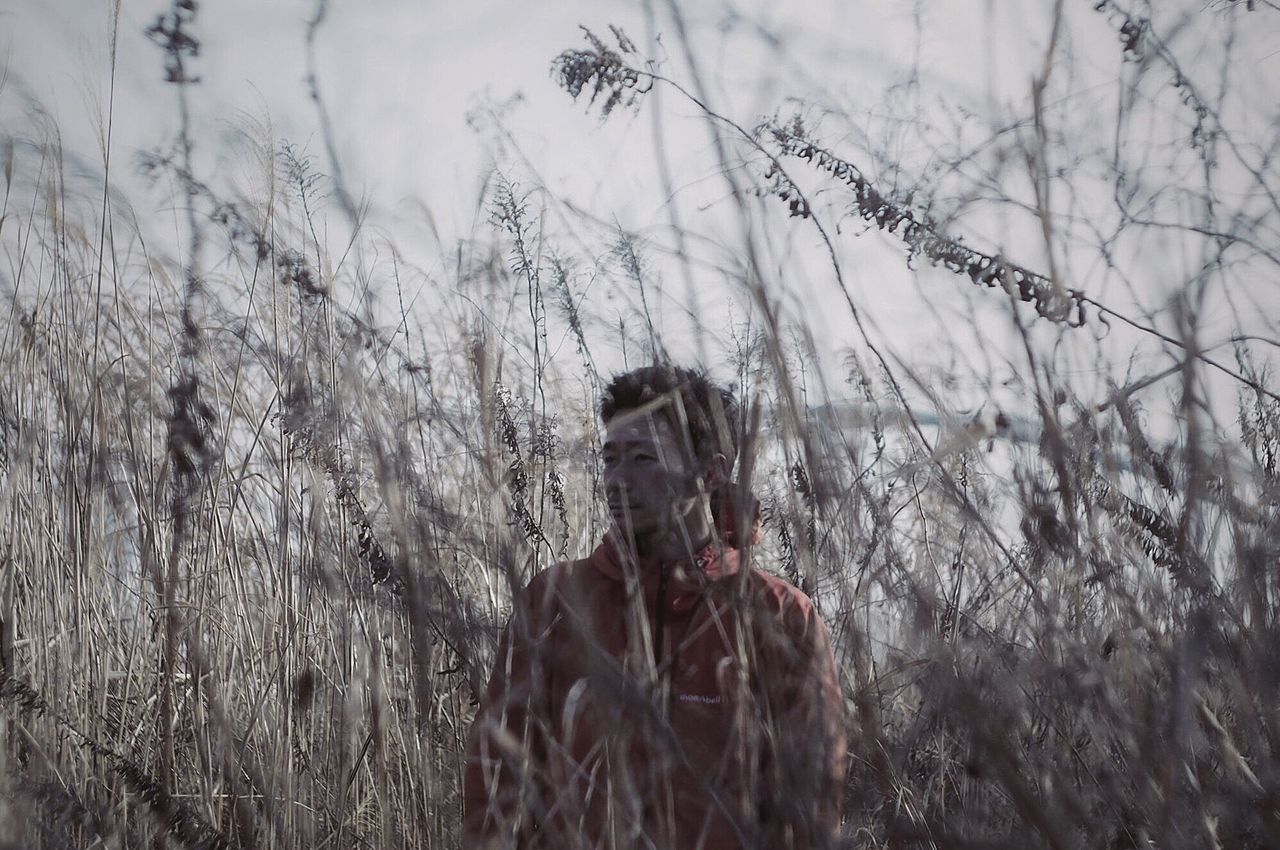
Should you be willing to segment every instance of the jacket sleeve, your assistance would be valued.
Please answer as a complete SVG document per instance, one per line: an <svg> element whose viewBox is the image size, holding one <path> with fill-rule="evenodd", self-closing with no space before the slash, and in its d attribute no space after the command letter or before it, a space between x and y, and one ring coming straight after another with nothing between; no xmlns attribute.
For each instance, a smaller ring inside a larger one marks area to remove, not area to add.
<svg viewBox="0 0 1280 850"><path fill-rule="evenodd" d="M839 832L846 765L846 739L844 706L828 629L807 598L783 614L782 623L784 636L772 666L776 680L769 764L764 777L768 790L763 796L760 814L763 828L775 847L822 848L834 846Z"/></svg>
<svg viewBox="0 0 1280 850"><path fill-rule="evenodd" d="M463 782L463 847L491 849L524 847L538 819L544 747L541 740L540 705L545 698L544 667L536 639L538 630L532 585L517 597L513 614L500 639L494 665L467 740Z"/></svg>
<svg viewBox="0 0 1280 850"><path fill-rule="evenodd" d="M820 785L819 808L815 815L823 835L835 839L839 832L847 759L847 743L844 704L829 633L825 623L815 610L812 615L815 632L813 663L813 670L816 686L805 691L802 698L813 702L802 711L813 720L815 729L821 729L821 745L815 754L822 774L818 779Z"/></svg>

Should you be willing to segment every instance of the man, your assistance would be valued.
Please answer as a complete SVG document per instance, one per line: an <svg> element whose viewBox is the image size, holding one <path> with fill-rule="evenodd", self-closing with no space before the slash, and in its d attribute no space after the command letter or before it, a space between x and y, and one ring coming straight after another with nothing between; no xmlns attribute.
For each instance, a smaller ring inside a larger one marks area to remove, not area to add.
<svg viewBox="0 0 1280 850"><path fill-rule="evenodd" d="M464 836L467 847L710 850L733 848L817 848L832 845L838 824L845 756L842 704L826 628L806 596L788 583L745 563L759 534L759 505L731 482L740 418L732 395L690 369L648 366L614 378L602 402L604 482L613 527L590 557L545 569L519 595L469 738L464 789Z"/></svg>

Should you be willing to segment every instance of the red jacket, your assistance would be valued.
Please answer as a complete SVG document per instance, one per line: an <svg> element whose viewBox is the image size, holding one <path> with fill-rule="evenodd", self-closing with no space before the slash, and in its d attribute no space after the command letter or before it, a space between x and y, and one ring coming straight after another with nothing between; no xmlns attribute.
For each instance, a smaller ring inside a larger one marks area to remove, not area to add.
<svg viewBox="0 0 1280 850"><path fill-rule="evenodd" d="M708 547L691 563L633 567L608 537L587 559L558 564L535 577L517 600L468 742L464 790L464 835L467 848L653 848L657 850L824 847L832 843L837 827L845 761L843 709L827 630L808 597L789 583L756 569L740 572L738 550Z"/></svg>

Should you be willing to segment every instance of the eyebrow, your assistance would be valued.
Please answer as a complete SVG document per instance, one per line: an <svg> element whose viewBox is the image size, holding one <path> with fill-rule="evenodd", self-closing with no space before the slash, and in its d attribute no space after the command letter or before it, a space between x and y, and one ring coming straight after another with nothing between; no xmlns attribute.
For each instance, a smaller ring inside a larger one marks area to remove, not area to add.
<svg viewBox="0 0 1280 850"><path fill-rule="evenodd" d="M644 438L633 438L624 440L612 439L606 439L602 446L602 448L651 447L655 447L657 443L653 440Z"/></svg>

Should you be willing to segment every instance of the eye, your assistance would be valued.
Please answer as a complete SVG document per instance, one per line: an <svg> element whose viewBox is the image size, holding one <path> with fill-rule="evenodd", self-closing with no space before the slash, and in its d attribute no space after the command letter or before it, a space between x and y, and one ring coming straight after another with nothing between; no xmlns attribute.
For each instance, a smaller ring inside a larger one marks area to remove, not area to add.
<svg viewBox="0 0 1280 850"><path fill-rule="evenodd" d="M634 456L637 463L646 463L655 462L657 459L655 455L644 453L639 453Z"/></svg>

